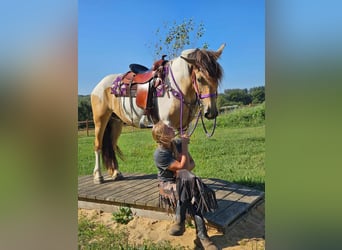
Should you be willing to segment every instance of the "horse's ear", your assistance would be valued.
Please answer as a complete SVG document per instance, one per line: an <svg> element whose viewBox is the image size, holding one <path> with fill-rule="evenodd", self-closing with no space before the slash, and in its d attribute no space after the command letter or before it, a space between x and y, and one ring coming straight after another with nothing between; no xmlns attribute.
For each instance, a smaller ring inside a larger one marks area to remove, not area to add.
<svg viewBox="0 0 342 250"><path fill-rule="evenodd" d="M226 44L224 42L215 53L215 56L217 60L221 55L223 51L224 47L225 49Z"/></svg>
<svg viewBox="0 0 342 250"><path fill-rule="evenodd" d="M179 56L187 62L193 65L196 65L196 61L197 60L188 58L181 56Z"/></svg>
<svg viewBox="0 0 342 250"><path fill-rule="evenodd" d="M223 43L219 48L217 51L218 52L221 54L226 45L226 43Z"/></svg>

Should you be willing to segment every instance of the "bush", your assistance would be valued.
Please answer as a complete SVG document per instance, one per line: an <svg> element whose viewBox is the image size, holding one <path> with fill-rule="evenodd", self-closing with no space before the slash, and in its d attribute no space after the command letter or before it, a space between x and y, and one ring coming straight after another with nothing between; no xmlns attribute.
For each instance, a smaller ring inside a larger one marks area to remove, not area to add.
<svg viewBox="0 0 342 250"><path fill-rule="evenodd" d="M225 114L218 116L217 121L217 126L220 127L239 128L248 127L252 127L261 126L265 124L265 103L259 105L251 107L246 107L240 108L228 113L229 114Z"/></svg>
<svg viewBox="0 0 342 250"><path fill-rule="evenodd" d="M113 220L114 220L118 223L122 224L126 224L133 219L133 214L130 208L128 207L120 207L118 212L113 213Z"/></svg>

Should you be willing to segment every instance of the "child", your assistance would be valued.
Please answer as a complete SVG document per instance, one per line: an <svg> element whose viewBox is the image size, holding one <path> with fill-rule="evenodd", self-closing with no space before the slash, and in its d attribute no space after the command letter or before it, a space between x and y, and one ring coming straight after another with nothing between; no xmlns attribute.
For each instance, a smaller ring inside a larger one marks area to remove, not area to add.
<svg viewBox="0 0 342 250"><path fill-rule="evenodd" d="M178 236L183 234L185 230L185 225L186 213L190 214L195 221L197 237L196 236L195 244L209 250L213 250L218 249L208 236L204 220L202 213L210 211L217 208L217 204L214 192L207 187L202 181L190 171L196 166L188 150L188 145L190 140L188 136L183 136L180 138L175 139L175 133L173 128L168 126L160 120L158 123L153 126L152 133L153 139L158 143L158 147L154 153L154 157L155 163L158 169L158 174L160 194L160 201L161 205L169 209L175 210L176 218L176 222L172 227L170 231L170 235Z"/></svg>

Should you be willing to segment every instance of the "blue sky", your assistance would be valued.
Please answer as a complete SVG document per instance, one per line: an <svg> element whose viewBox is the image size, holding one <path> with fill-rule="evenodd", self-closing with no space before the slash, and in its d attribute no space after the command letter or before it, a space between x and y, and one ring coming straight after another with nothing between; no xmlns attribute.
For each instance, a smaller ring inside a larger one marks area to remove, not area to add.
<svg viewBox="0 0 342 250"><path fill-rule="evenodd" d="M216 50L223 42L227 45L219 61L224 70L224 77L218 92L222 93L225 89L240 88L248 88L265 85L265 2L261 0L248 1L242 0L188 1L182 0L165 1L117 0L113 1L105 0L98 1L82 0L78 2L78 93L85 95L90 94L95 85L107 74L128 72L128 64L137 63L150 67L154 60L153 49L149 48L147 44L154 44L156 40L155 32L158 28L162 28L165 22L172 24L174 20L180 22L186 19L192 18L196 24L203 23L206 30L204 35L195 47L201 47L204 41L209 43L209 49Z"/></svg>

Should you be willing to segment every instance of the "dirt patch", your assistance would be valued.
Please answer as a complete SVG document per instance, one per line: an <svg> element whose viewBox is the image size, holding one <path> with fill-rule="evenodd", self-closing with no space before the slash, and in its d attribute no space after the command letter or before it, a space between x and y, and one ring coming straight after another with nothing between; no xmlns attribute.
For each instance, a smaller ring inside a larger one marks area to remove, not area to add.
<svg viewBox="0 0 342 250"><path fill-rule="evenodd" d="M190 249L194 249L194 245L193 241L196 236L195 228L187 226L185 233L181 236L170 236L168 232L174 222L166 220L158 220L142 217L135 216L127 225L118 225L113 219L113 214L102 212L98 210L78 209L78 216L85 216L88 218L104 224L113 228L120 227L126 227L129 233L129 241L136 244L143 243L144 239L148 239L156 242L164 240L168 240L174 245L188 246ZM264 237L265 233L265 223L264 202L256 207L236 223L224 234L219 232L214 227L208 227L208 234L212 240L220 249L226 250L261 250L265 248L265 241Z"/></svg>

